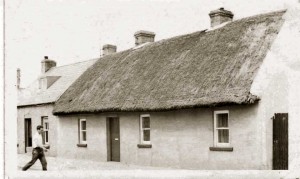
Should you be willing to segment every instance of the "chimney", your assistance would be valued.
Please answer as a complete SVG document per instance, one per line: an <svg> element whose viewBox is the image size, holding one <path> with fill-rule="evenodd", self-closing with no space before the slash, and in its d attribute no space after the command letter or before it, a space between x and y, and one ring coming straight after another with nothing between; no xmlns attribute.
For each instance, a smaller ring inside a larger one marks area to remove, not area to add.
<svg viewBox="0 0 300 179"><path fill-rule="evenodd" d="M41 72L44 73L46 72L51 68L56 66L56 62L53 60L48 59L48 56L44 56L44 58L41 62Z"/></svg>
<svg viewBox="0 0 300 179"><path fill-rule="evenodd" d="M17 89L20 89L20 81L21 73L20 75L20 70L18 67L17 72Z"/></svg>
<svg viewBox="0 0 300 179"><path fill-rule="evenodd" d="M211 21L211 26L212 28L223 23L227 22L232 21L234 14L230 11L226 10L222 7L223 8L220 8L216 10L210 12L209 14Z"/></svg>
<svg viewBox="0 0 300 179"><path fill-rule="evenodd" d="M104 44L102 50L103 54L102 52L103 56L104 56L114 53L117 51L117 46L109 44L105 44L105 46Z"/></svg>
<svg viewBox="0 0 300 179"><path fill-rule="evenodd" d="M148 31L140 30L142 31L138 31L134 34L135 38L135 45L138 46L144 43L149 42L154 42L155 34L155 33Z"/></svg>

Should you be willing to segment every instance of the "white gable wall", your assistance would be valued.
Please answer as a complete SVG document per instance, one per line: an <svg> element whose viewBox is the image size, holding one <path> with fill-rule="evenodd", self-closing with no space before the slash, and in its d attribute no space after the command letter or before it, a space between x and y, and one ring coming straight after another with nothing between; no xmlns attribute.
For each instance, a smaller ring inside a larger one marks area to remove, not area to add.
<svg viewBox="0 0 300 179"><path fill-rule="evenodd" d="M297 164L299 167L299 162L295 159L299 157L299 144L300 138L298 130L300 129L299 110L300 105L297 99L300 99L299 91L300 81L299 75L300 67L300 53L299 49L300 35L300 15L299 7L289 8L284 17L285 21L278 35L268 53L254 81L251 89L251 93L260 97L258 113L258 117L262 119L262 140L261 140L264 152L262 154L263 163L270 169L272 168L272 121L270 118L276 113L289 113L289 169L294 168Z"/></svg>

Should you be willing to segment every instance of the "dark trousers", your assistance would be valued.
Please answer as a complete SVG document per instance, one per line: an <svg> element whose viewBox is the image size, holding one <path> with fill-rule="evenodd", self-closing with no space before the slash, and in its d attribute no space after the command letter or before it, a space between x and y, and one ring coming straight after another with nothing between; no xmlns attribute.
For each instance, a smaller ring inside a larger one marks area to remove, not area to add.
<svg viewBox="0 0 300 179"><path fill-rule="evenodd" d="M39 159L42 165L43 170L47 170L47 163L44 152L42 148L34 148L32 151L32 160L25 165L22 169L24 171L28 169L35 163L37 159Z"/></svg>

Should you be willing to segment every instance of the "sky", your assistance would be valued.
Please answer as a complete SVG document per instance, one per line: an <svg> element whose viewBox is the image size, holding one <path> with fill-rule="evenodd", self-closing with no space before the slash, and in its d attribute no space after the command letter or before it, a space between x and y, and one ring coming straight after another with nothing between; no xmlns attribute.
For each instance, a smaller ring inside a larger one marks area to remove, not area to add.
<svg viewBox="0 0 300 179"><path fill-rule="evenodd" d="M113 44L117 46L117 51L122 51L134 47L134 33L139 30L148 30L156 33L155 41L206 29L210 27L210 20L208 14L210 11L222 7L234 13L234 20L253 15L284 9L294 3L299 3L298 0L254 0L250 1L242 0L132 0L10 0L6 0L5 7L5 55L6 67L16 71L10 74L12 79L16 80L16 72L19 67L21 71L21 87L26 87L36 79L41 72L41 60L46 56L57 62L57 66L60 66L100 57L102 46L105 44Z"/></svg>

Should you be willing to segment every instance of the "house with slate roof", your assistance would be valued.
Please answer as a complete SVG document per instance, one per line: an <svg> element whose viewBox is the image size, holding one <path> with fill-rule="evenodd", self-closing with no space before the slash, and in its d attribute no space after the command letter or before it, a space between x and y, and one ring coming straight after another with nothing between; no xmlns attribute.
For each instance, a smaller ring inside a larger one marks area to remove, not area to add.
<svg viewBox="0 0 300 179"><path fill-rule="evenodd" d="M154 42L155 33L145 31L135 32L136 47L102 57L87 70L65 91L55 103L53 113L57 116L59 125L58 142L59 157L86 159L100 161L116 161L130 164L189 169L288 169L292 164L297 149L288 142L298 131L290 127L298 120L291 100L297 94L290 90L296 89L295 84L289 82L299 69L299 59L288 49L291 42L300 44L287 36L292 34L294 38L299 37L298 20L287 11L279 11L262 14L233 21L233 13L221 8L209 13L211 20L211 28L192 33Z"/></svg>
<svg viewBox="0 0 300 179"><path fill-rule="evenodd" d="M20 73L18 69L18 101L17 108L18 148L18 153L31 153L32 147L32 137L36 130L36 125L44 125L43 143L50 145L50 150L45 154L52 156L56 156L57 152L58 118L52 114L54 103L71 84L89 67L98 59L90 60L63 66L56 66L56 62L45 57L41 62L41 75L31 84L25 88L19 88L20 77Z"/></svg>

